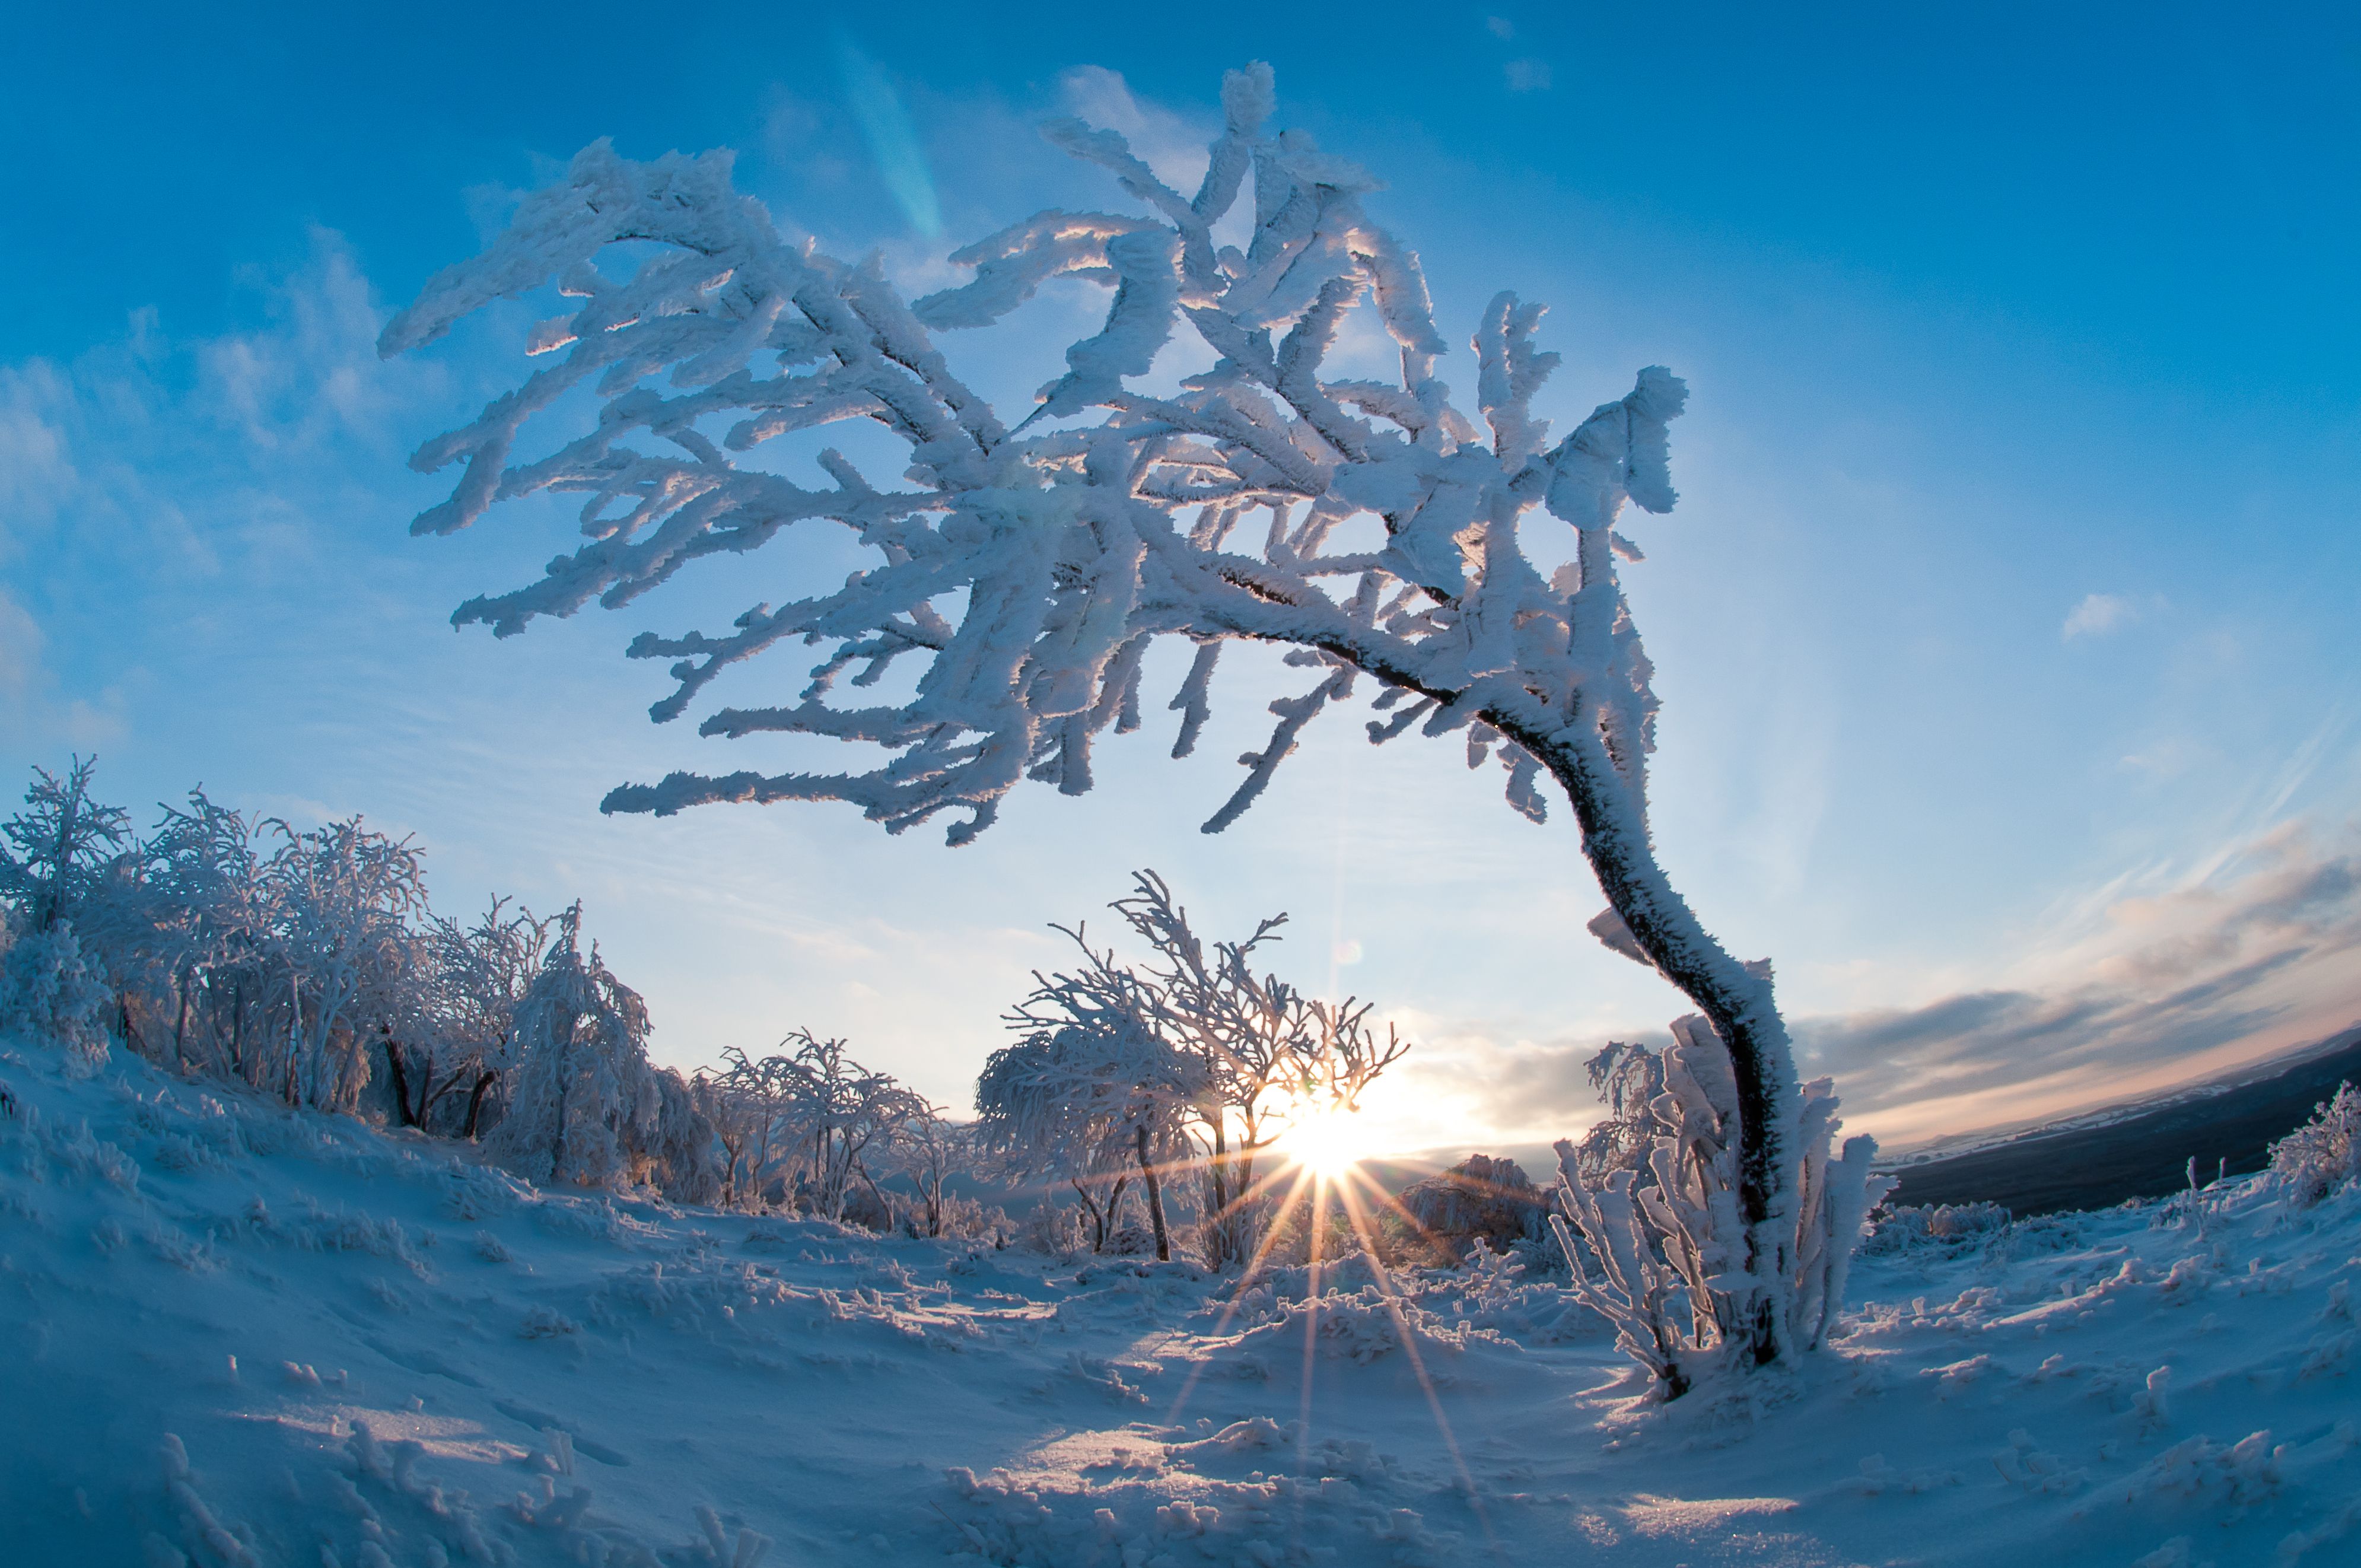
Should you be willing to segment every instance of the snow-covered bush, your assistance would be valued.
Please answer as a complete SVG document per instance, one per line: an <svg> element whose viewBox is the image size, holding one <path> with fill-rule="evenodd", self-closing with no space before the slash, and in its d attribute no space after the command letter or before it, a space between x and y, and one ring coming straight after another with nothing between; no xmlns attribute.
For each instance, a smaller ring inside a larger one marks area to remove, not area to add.
<svg viewBox="0 0 2361 1568"><path fill-rule="evenodd" d="M0 957L0 1032L53 1045L63 1050L73 1071L88 1073L105 1064L109 1052L107 1017L115 997L100 967L83 952L70 920L60 919L48 928L17 936Z"/></svg>
<svg viewBox="0 0 2361 1568"><path fill-rule="evenodd" d="M1163 1229L1159 1174L1188 1170L1199 1179L1200 1236L1207 1263L1221 1269L1254 1259L1279 1206L1262 1162L1270 1146L1304 1118L1350 1113L1367 1087L1411 1047L1389 1026L1382 1035L1369 1023L1373 1006L1354 997L1335 1003L1311 997L1276 975L1255 973L1254 956L1287 922L1284 914L1263 920L1245 941L1204 943L1161 877L1147 870L1135 874L1135 892L1110 905L1148 948L1149 959L1134 964L1091 947L1082 927L1056 927L1075 941L1085 961L1074 970L1036 977L1036 988L1006 1018L1026 1039L1000 1056L979 1091L979 1107L1023 1092L985 1119L1021 1146L1057 1151L1053 1165L1114 1171L1127 1146L1148 1192L1151 1223Z"/></svg>
<svg viewBox="0 0 2361 1568"><path fill-rule="evenodd" d="M1795 1148L1798 1163L1784 1185L1796 1195L1793 1234L1780 1247L1790 1273L1769 1283L1743 1266L1748 1227L1741 1204L1740 1135L1744 1110L1729 1053L1706 1018L1694 1016L1675 1022L1675 1043L1662 1057L1664 1090L1650 1105L1657 1126L1644 1170L1616 1169L1596 1183L1586 1178L1575 1145L1559 1140L1559 1198L1564 1212L1551 1218L1581 1297L1614 1324L1623 1351L1650 1370L1666 1397L1676 1397L1714 1373L1812 1350L1821 1343L1840 1306L1848 1265L1871 1210L1892 1184L1870 1170L1874 1143L1857 1136L1834 1154L1837 1102L1828 1079L1806 1084Z"/></svg>
<svg viewBox="0 0 2361 1568"><path fill-rule="evenodd" d="M2271 1146L2271 1169L2297 1203L2303 1205L2316 1203L2343 1184L2361 1179L2361 1096L2351 1082L2342 1083L2333 1099L2315 1107L2314 1118Z"/></svg>
<svg viewBox="0 0 2361 1568"><path fill-rule="evenodd" d="M756 1059L736 1047L723 1050L724 1071L700 1074L693 1091L719 1136L720 1185L725 1202L785 1204L830 1219L843 1219L856 1191L872 1220L892 1213L869 1165L874 1159L892 1169L891 1155L911 1127L938 1112L890 1074L866 1068L849 1055L847 1042L797 1030L774 1054Z"/></svg>
<svg viewBox="0 0 2361 1568"><path fill-rule="evenodd" d="M387 356L432 343L477 309L555 284L569 304L525 345L552 363L413 455L421 470L465 465L451 497L415 520L418 532L454 533L505 498L580 492L585 542L525 587L465 603L454 619L513 635L537 617L628 604L703 557L743 555L803 523L834 523L873 554L869 566L790 604L755 604L719 632L637 636L629 654L668 661L678 685L653 717L676 718L728 665L807 644L826 652L788 701L713 713L706 734L803 736L882 749L852 770L674 775L611 791L603 809L665 814L713 802L846 801L894 832L948 813L954 844L974 839L1025 779L1087 791L1097 738L1139 728L1147 652L1159 638L1191 644L1176 754L1201 736L1220 651L1233 641L1279 648L1310 684L1274 703L1271 739L1206 828L1218 831L1250 806L1311 721L1374 682L1372 740L1463 732L1471 762L1498 760L1511 806L1539 821L1545 774L1574 805L1584 852L1609 905L1593 932L1662 973L1709 1019L1731 1064L1740 1116L1723 1127L1734 1203L1724 1274L1742 1318L1727 1325L1759 1363L1786 1354L1813 1202L1794 1186L1816 1162L1768 967L1743 965L1715 941L1665 879L1649 839L1645 774L1658 702L1616 563L1641 555L1620 527L1627 500L1657 514L1673 508L1668 435L1687 389L1658 366L1553 445L1532 400L1558 361L1534 343L1543 311L1501 293L1475 332L1474 416L1454 404L1420 262L1363 209L1378 181L1297 130L1275 131L1272 73L1257 64L1224 78L1223 126L1193 196L1171 188L1115 133L1066 119L1045 128L1052 142L1112 173L1133 213L1042 212L954 253L972 281L909 302L875 264L833 258L732 188L727 152L634 163L595 143L474 259L439 273L379 338ZM992 326L1048 286L1113 286L1105 327L1067 350L1067 369L1013 425L952 372L935 334ZM842 420L870 421L908 449L884 489L834 448L812 453L826 484L785 478L784 444ZM1366 309L1399 354L1399 375L1339 375L1326 364L1352 313ZM517 454L522 425L580 390L601 401L594 426L542 455ZM906 700L837 705L840 678L866 692L906 655L924 667ZM1244 247L1215 242L1252 179ZM1169 394L1132 385L1154 367L1180 373Z"/></svg>
<svg viewBox="0 0 2361 1568"><path fill-rule="evenodd" d="M1861 1251L1871 1254L1902 1253L1929 1246L1951 1247L1982 1241L2012 1225L2013 1216L2007 1208L1993 1202L1973 1202L1956 1205L1905 1205L1880 1209L1873 1215Z"/></svg>
<svg viewBox="0 0 2361 1568"><path fill-rule="evenodd" d="M1180 1109L1195 1088L1189 1063L1171 1051L1135 1014L1115 1012L1071 1014L1062 1027L1036 1026L1019 1041L993 1052L979 1078L976 1095L978 1145L1014 1175L1062 1181L1072 1189L1088 1220L1092 1251L1104 1251L1116 1232L1123 1197L1135 1179L1157 1184L1149 1201L1159 1255L1170 1256L1170 1226L1162 1207L1159 1172L1176 1153Z"/></svg>
<svg viewBox="0 0 2361 1568"><path fill-rule="evenodd" d="M625 1184L657 1139L664 1106L661 1090L644 1052L649 1020L642 999L609 971L594 945L587 959L579 949L577 905L560 917L561 928L538 976L516 1013L519 1067L508 1110L485 1142L488 1151L509 1168L536 1183L601 1187Z"/></svg>
<svg viewBox="0 0 2361 1568"><path fill-rule="evenodd" d="M1081 1205L1065 1203L1046 1196L1017 1215L1013 1241L1019 1248L1066 1262L1104 1244L1104 1235L1093 1237L1092 1224Z"/></svg>

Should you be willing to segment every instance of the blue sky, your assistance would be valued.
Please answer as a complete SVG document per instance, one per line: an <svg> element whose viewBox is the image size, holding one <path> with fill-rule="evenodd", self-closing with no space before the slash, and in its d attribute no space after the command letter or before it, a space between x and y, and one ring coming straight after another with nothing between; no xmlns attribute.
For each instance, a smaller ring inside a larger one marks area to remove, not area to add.
<svg viewBox="0 0 2361 1568"><path fill-rule="evenodd" d="M1589 1117L1579 1059L1609 1035L1659 1037L1678 1000L1580 932L1598 903L1563 814L1534 829L1438 743L1371 752L1339 718L1229 834L1200 837L1279 681L1235 674L1198 758L1172 764L1155 733L1113 747L1093 797L1023 796L976 848L885 838L842 807L709 810L664 823L596 816L609 784L741 761L643 716L661 673L620 659L631 633L710 623L702 589L494 642L444 624L460 600L532 576L567 531L527 510L445 542L411 541L406 520L442 494L404 455L516 378L522 309L390 366L371 347L381 320L595 136L634 156L733 146L742 184L840 255L873 248L922 288L950 247L1039 206L1122 201L1032 135L1043 116L1082 112L1178 164L1210 134L1220 70L1258 57L1277 66L1283 117L1390 180L1373 211L1421 254L1455 342L1499 287L1550 302L1559 428L1657 362L1689 378L1693 411L1675 432L1679 510L1646 523L1632 591L1665 703L1654 821L1674 879L1734 948L1773 956L1807 1058L1838 1074L1858 1123L1905 1142L2092 1102L2324 1034L2361 1015L2361 685L2348 622L2361 572L2361 314L2353 286L2361 151L2361 24L2323 8L2222 25L2199 8L1478 8L1200 7L1187 27L1103 7L896 7L890 26L785 5L647 14L591 4L548 21L500 8L17 11L0 26L5 211L0 315L0 761L11 773L96 749L109 794L152 802L203 780L221 799L300 817L357 810L428 844L439 903L582 898L612 960L652 1000L659 1055L686 1065L808 1023L956 1102L1029 967L1059 959L1043 923L1087 915L1153 864L1216 929L1291 910L1290 970L1378 1000L1425 1043L1372 1117L1399 1148L1537 1143ZM1030 319L1079 332L1098 302L1080 294Z"/></svg>

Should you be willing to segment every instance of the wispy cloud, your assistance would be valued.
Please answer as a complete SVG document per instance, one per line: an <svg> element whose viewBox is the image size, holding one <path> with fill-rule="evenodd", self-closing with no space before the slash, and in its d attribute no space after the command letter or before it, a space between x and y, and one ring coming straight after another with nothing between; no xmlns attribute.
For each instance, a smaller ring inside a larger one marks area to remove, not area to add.
<svg viewBox="0 0 2361 1568"><path fill-rule="evenodd" d="M1535 93L1549 90L1553 84L1552 68L1548 62L1539 59L1526 58L1509 61L1504 68L1506 82L1510 92L1521 93Z"/></svg>
<svg viewBox="0 0 2361 1568"><path fill-rule="evenodd" d="M2119 595L2095 592L2087 595L2070 610L2061 627L2061 641L2071 641L2081 638L2103 636L2131 624L2140 617L2140 610L2132 601Z"/></svg>
<svg viewBox="0 0 2361 1568"><path fill-rule="evenodd" d="M1058 80L1059 98L1068 113L1099 128L1112 130L1124 137L1132 150L1170 187L1186 194L1193 193L1206 169L1209 146L1221 128L1213 116L1192 115L1156 103L1138 100L1121 73L1094 64L1067 70Z"/></svg>
<svg viewBox="0 0 2361 1568"><path fill-rule="evenodd" d="M2052 930L2026 959L1982 984L1912 1005L1792 1019L1801 1070L1836 1077L1849 1119L1896 1146L2064 1113L2138 1095L2331 1034L2361 1017L2361 833L2348 830L2326 844L2290 825L2247 843L2218 874L2145 896L2114 896L2083 928ZM1479 1025L1456 1029L1435 1024L1443 1046L1425 1065L1448 1080L1483 1084L1468 1107L1472 1120L1500 1129L1505 1141L1536 1144L1593 1121L1598 1111L1582 1067L1608 1038L1605 1031L1542 1042L1511 1042Z"/></svg>

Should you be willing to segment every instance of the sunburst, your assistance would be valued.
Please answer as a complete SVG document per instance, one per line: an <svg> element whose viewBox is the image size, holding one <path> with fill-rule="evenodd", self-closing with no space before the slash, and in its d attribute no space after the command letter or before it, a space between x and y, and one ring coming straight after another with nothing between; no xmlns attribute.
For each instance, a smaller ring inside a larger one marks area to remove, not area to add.
<svg viewBox="0 0 2361 1568"><path fill-rule="evenodd" d="M1354 1170L1374 1152L1359 1119L1350 1109L1337 1108L1320 1111L1300 1118L1277 1143L1274 1150L1323 1181L1334 1181Z"/></svg>

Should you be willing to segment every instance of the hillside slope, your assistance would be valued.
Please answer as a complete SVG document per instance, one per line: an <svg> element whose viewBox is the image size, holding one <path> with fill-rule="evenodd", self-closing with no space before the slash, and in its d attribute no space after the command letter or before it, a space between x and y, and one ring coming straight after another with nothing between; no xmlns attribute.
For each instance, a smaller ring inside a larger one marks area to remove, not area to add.
<svg viewBox="0 0 2361 1568"><path fill-rule="evenodd" d="M1898 1168L1894 1202L1915 1204L1999 1203L2020 1215L2111 1206L2126 1201L2164 1197L2186 1186L2187 1162L2194 1157L2202 1179L2252 1174L2266 1168L2270 1145L2304 1122L2345 1081L2361 1082L2361 1030L2265 1076L2202 1093L2178 1095L2153 1109L2124 1108L2100 1123L2031 1133L1972 1152Z"/></svg>
<svg viewBox="0 0 2361 1568"><path fill-rule="evenodd" d="M2025 1223L1969 1244L1905 1245L1863 1257L1841 1346L1791 1379L1756 1379L1751 1396L1646 1405L1582 1308L1508 1267L1399 1277L1393 1306L1357 1263L1317 1282L1286 1270L1237 1295L1182 1266L1074 1266L797 1222L530 1190L453 1148L280 1108L125 1062L77 1082L37 1047L0 1049L0 1327L11 1419L0 1424L0 1541L11 1563L250 1565L1028 1563L1043 1568L1508 1563L2169 1563L2347 1561L2361 1535L2361 1442L2350 1418L2361 1193L2294 1212L2258 1180L2219 1191L2201 1212L2162 1208Z"/></svg>

